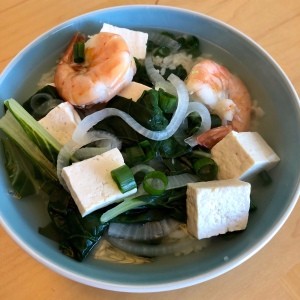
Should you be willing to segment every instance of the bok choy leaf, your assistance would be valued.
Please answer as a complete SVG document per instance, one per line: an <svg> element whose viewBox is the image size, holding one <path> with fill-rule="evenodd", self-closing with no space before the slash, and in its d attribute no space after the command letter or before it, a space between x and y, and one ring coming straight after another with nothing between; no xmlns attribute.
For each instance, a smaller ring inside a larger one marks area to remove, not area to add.
<svg viewBox="0 0 300 300"><path fill-rule="evenodd" d="M32 140L30 140L20 124L17 121L11 113L8 110L5 115L0 120L0 128L6 135L8 139L3 138L2 142L6 159L5 167L6 167L11 184L16 197L24 197L30 195L39 191L39 190L50 182L57 182L56 168L54 164L50 162Z"/></svg>
<svg viewBox="0 0 300 300"><path fill-rule="evenodd" d="M21 149L22 149L29 158L31 163L35 165L35 166L43 175L52 180L57 180L56 169L53 163L50 162L41 151L33 141L29 139L27 135L21 126L10 112L11 111L7 111L5 115L0 120L0 129Z"/></svg>
<svg viewBox="0 0 300 300"><path fill-rule="evenodd" d="M49 183L49 179L44 177L41 172L31 161L30 157L23 152L18 146L17 148L9 138L2 139L2 143L4 151L5 161L5 165L9 179L12 185L13 193L16 198L22 198L37 193L44 188L43 187Z"/></svg>
<svg viewBox="0 0 300 300"><path fill-rule="evenodd" d="M42 152L52 163L56 164L57 158L58 153L62 146L56 139L43 128L43 126L38 123L15 99L9 99L3 102L10 112L19 123L28 136L38 147Z"/></svg>

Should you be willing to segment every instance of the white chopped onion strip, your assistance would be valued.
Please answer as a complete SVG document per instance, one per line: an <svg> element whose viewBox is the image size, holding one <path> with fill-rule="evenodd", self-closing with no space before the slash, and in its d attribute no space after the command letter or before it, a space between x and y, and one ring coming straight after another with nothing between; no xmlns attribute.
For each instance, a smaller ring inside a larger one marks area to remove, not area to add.
<svg viewBox="0 0 300 300"><path fill-rule="evenodd" d="M147 56L144 63L145 65L146 70L149 77L149 78L154 85L156 89L159 89L160 88L169 93L173 95L176 95L176 90L172 84L166 80L164 78L159 72L159 70L155 69L151 56Z"/></svg>
<svg viewBox="0 0 300 300"><path fill-rule="evenodd" d="M178 229L174 231L170 234L170 238L166 237L161 244L155 245L147 243L131 241L131 240L115 238L110 236L106 237L109 242L114 246L127 252L142 256L151 257L158 257L168 255L177 255L186 254L201 250L206 247L209 243L209 239L198 240L192 237L188 234L177 233L179 231L183 229ZM176 233L181 237L176 238ZM174 237L172 237L173 233L174 232Z"/></svg>
<svg viewBox="0 0 300 300"><path fill-rule="evenodd" d="M188 92L183 81L179 79L175 74L171 74L168 79L176 88L178 101L176 110L170 122L164 130L158 131L152 131L146 128L141 125L133 118L128 114L120 110L113 108L106 108L102 110L96 112L84 118L78 125L76 129L73 134L73 140L77 142L83 139L87 132L94 126L99 122L108 117L113 116L118 116L137 132L149 139L158 141L167 139L173 135L177 130L185 118L188 107L189 99Z"/></svg>
<svg viewBox="0 0 300 300"><path fill-rule="evenodd" d="M170 219L164 219L160 221L147 222L143 224L138 223L138 224L132 223L134 224L118 223L110 223L108 231L108 236L125 239L143 241L147 241L161 238L166 236L173 231L181 224L177 221L169 218Z"/></svg>
<svg viewBox="0 0 300 300"><path fill-rule="evenodd" d="M177 41L166 35L159 33L153 32L148 34L149 40L150 40L156 44L160 45L161 46L167 47L169 48L174 52L178 51L181 46Z"/></svg>
<svg viewBox="0 0 300 300"><path fill-rule="evenodd" d="M188 106L187 112L186 115L187 116L193 112L194 112L198 113L201 118L201 126L198 132L196 132L193 136L189 137L184 140L189 146L193 147L197 145L198 144L197 140L197 136L202 133L207 131L207 130L211 129L211 116L209 111L207 107L203 104L199 102L190 102Z"/></svg>

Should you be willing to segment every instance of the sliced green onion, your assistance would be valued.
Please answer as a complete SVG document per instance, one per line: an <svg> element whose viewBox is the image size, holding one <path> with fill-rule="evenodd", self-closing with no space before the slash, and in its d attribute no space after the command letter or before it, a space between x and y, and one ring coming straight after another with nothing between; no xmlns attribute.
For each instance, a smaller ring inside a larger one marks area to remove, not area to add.
<svg viewBox="0 0 300 300"><path fill-rule="evenodd" d="M127 211L138 207L146 204L145 202L137 199L128 198L116 206L111 209L110 209L104 213L103 214L100 219L101 222L103 223L107 222L111 220L117 216Z"/></svg>
<svg viewBox="0 0 300 300"><path fill-rule="evenodd" d="M152 171L154 172L150 172L145 175L143 183L143 187L146 192L151 195L160 195L166 190L168 183L168 179L166 175L163 172L159 171Z"/></svg>
<svg viewBox="0 0 300 300"><path fill-rule="evenodd" d="M216 176L218 171L218 167L214 160L210 158L206 157L204 157L195 161L195 162L193 165L194 170L201 180L206 181L212 180L216 179Z"/></svg>
<svg viewBox="0 0 300 300"><path fill-rule="evenodd" d="M147 140L141 142L134 146L126 148L125 152L126 154L126 163L131 166L133 166L140 163L146 162L154 158L155 154L155 153L149 141Z"/></svg>
<svg viewBox="0 0 300 300"><path fill-rule="evenodd" d="M74 58L74 62L77 63L83 63L85 60L85 43L83 42L76 42L74 45L73 52Z"/></svg>
<svg viewBox="0 0 300 300"><path fill-rule="evenodd" d="M136 188L138 188L137 187L133 174L131 170L127 165L124 165L111 171L111 176L118 186L121 192L124 193Z"/></svg>
<svg viewBox="0 0 300 300"><path fill-rule="evenodd" d="M163 46L162 46L158 48L154 51L154 56L165 57L169 55L170 55L171 51L169 47Z"/></svg>
<svg viewBox="0 0 300 300"><path fill-rule="evenodd" d="M199 148L200 149L194 150L192 151L191 156L193 158L202 158L204 157L211 158L211 153L205 151Z"/></svg>

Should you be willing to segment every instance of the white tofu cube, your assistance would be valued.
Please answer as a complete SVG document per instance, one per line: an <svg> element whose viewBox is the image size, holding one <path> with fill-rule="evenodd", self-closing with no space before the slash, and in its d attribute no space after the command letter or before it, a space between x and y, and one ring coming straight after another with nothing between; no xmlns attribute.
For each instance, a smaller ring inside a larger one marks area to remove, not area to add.
<svg viewBox="0 0 300 300"><path fill-rule="evenodd" d="M250 196L251 186L249 183L241 181L237 179L231 179L229 180L220 180L204 182L190 183L187 186L187 227L189 232L198 239L202 239L207 238L228 232L243 230L247 227L250 204Z"/></svg>
<svg viewBox="0 0 300 300"><path fill-rule="evenodd" d="M218 175L218 179L225 179L238 178L242 180L249 179L263 170L268 170L274 167L280 160L280 159L277 155L260 135L256 132L238 132L232 131L227 135L211 149L212 159L214 159L219 168Z"/></svg>
<svg viewBox="0 0 300 300"><path fill-rule="evenodd" d="M62 176L80 212L83 217L96 210L106 206L118 200L135 193L138 189L134 189L125 193L122 193L111 176L111 171L125 164L124 163L123 157L120 151L116 147L102 154L73 164L62 169Z"/></svg>
<svg viewBox="0 0 300 300"><path fill-rule="evenodd" d="M146 52L148 37L148 33L132 30L126 28L122 28L118 27L105 23L104 23L102 28L99 32L109 32L111 33L118 34L123 37L127 44L133 57L137 58L138 59L144 59L146 56Z"/></svg>
<svg viewBox="0 0 300 300"><path fill-rule="evenodd" d="M72 135L78 124L81 120L77 112L72 105L68 102L63 102L54 108L43 118L38 121L54 138L63 145L67 143L72 137Z"/></svg>
<svg viewBox="0 0 300 300"><path fill-rule="evenodd" d="M118 93L119 96L136 101L140 98L144 91L150 90L151 88L145 85L133 81L130 83L123 89Z"/></svg>

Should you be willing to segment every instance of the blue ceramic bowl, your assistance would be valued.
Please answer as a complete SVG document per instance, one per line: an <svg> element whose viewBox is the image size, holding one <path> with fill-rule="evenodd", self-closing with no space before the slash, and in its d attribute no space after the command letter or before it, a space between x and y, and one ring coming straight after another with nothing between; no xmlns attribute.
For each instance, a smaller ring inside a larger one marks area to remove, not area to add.
<svg viewBox="0 0 300 300"><path fill-rule="evenodd" d="M36 85L41 75L52 67L72 35L77 30L92 34L97 32L103 22L129 28L170 30L194 35L200 38L205 49L215 55L242 77L249 87L253 96L266 113L265 117L260 122L258 130L281 158L280 164L272 170L273 184L265 188L256 187L254 191L258 209L251 217L246 231L231 240L217 239L209 246L210 250L179 257L167 257L159 259L150 264L138 265L88 261L79 263L61 254L56 244L38 234L38 227L46 225L49 221L44 200L35 198L27 201L18 201L9 195L9 184L4 167L4 158L0 156L1 173L0 194L1 223L14 240L26 251L36 259L51 269L69 278L82 283L100 288L117 291L146 292L170 290L193 285L216 277L238 266L257 252L274 236L289 216L299 196L300 166L299 154L300 120L299 104L297 95L289 80L273 59L259 46L240 32L221 22L197 13L167 7L151 6L127 6L100 10L83 15L66 22L45 33L29 45L15 57L3 72L0 81L0 101L12 97L22 102L36 90Z"/></svg>

